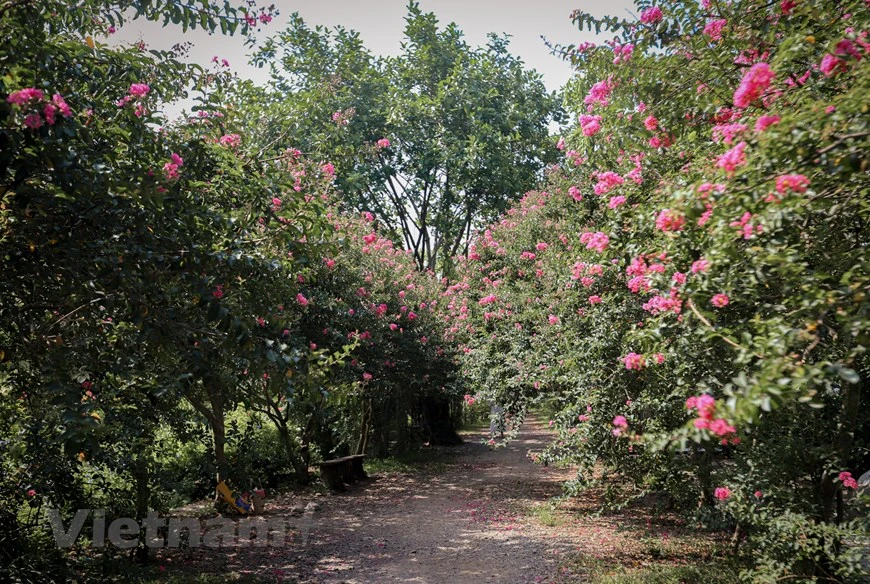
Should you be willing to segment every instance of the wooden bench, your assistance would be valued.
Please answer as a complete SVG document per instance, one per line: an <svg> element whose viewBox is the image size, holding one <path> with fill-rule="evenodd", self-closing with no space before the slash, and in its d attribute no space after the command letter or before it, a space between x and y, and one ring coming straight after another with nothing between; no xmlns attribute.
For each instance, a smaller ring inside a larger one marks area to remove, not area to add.
<svg viewBox="0 0 870 584"><path fill-rule="evenodd" d="M353 455L331 460L321 462L317 464L321 472L321 477L326 485L331 489L337 491L341 491L345 490L345 483L352 483L360 479L367 479L368 477L363 468L363 460L367 455L362 454L358 455Z"/></svg>

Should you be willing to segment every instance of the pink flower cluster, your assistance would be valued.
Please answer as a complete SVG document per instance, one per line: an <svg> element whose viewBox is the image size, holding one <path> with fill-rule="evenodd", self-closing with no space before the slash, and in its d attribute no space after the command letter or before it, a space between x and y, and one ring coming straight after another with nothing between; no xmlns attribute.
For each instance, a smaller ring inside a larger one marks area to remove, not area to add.
<svg viewBox="0 0 870 584"><path fill-rule="evenodd" d="M582 132L584 136L590 137L598 133L600 129L601 116L597 115L580 114L578 118Z"/></svg>
<svg viewBox="0 0 870 584"><path fill-rule="evenodd" d="M377 147L382 149L390 147L391 143L389 139L386 138L382 138L377 141Z"/></svg>
<svg viewBox="0 0 870 584"><path fill-rule="evenodd" d="M721 40L723 30L727 24L727 19L719 19L708 22L703 29L703 33L709 36L712 43Z"/></svg>
<svg viewBox="0 0 870 584"><path fill-rule="evenodd" d="M748 145L745 141L742 141L734 147L718 157L716 164L717 167L721 168L730 174L734 172L739 167L746 163L746 156L744 152Z"/></svg>
<svg viewBox="0 0 870 584"><path fill-rule="evenodd" d="M658 6L651 6L643 11L640 16L640 21L645 24L654 24L660 22L663 18L663 14L661 10Z"/></svg>
<svg viewBox="0 0 870 584"><path fill-rule="evenodd" d="M733 97L733 102L736 107L744 108L749 106L752 102L756 100L767 90L775 76L768 64L764 62L760 62L753 65L744 75L739 86L735 91Z"/></svg>
<svg viewBox="0 0 870 584"><path fill-rule="evenodd" d="M584 232L580 237L580 242L586 245L586 249L596 250L600 253L603 253L609 245L609 238L604 232Z"/></svg>
<svg viewBox="0 0 870 584"><path fill-rule="evenodd" d="M176 153L172 153L170 161L164 164L163 169L165 176L168 180L177 180L179 177L179 168L183 166L184 163L182 158Z"/></svg>
<svg viewBox="0 0 870 584"><path fill-rule="evenodd" d="M241 142L241 138L239 134L228 134L223 136L219 140L219 144L231 148L236 148L240 146Z"/></svg>
<svg viewBox="0 0 870 584"><path fill-rule="evenodd" d="M40 128L45 123L52 127L55 123L58 112L65 118L72 117L71 109L59 93L55 93L49 101L42 90L34 88L26 88L14 91L7 96L7 102L29 111L24 118L24 126L33 130ZM39 109L41 105L41 115Z"/></svg>
<svg viewBox="0 0 870 584"><path fill-rule="evenodd" d="M746 124L736 123L734 124L719 124L715 126L712 131L712 138L714 142L721 142L728 145L733 143L735 136L747 130L748 126Z"/></svg>
<svg viewBox="0 0 870 584"><path fill-rule="evenodd" d="M781 117L776 115L763 115L758 118L754 127L755 131L759 133L765 131L769 127L773 125L778 123L781 119Z"/></svg>
<svg viewBox="0 0 870 584"><path fill-rule="evenodd" d="M119 107L123 107L132 101L136 102L136 106L134 112L137 117L141 117L146 111L142 100L150 91L150 85L143 83L132 83L128 91L128 94L115 103Z"/></svg>
<svg viewBox="0 0 870 584"><path fill-rule="evenodd" d="M690 410L697 410L698 416L693 423L694 427L701 430L708 430L714 434L723 438L723 443L739 444L740 440L734 435L736 428L728 423L725 419L715 417L716 400L710 394L703 394L699 396L692 396L686 400L686 408Z"/></svg>
<svg viewBox="0 0 870 584"><path fill-rule="evenodd" d="M802 193L806 191L810 183L809 179L805 175L799 174L790 174L781 176L776 179L776 191L781 194L785 194L788 190L797 193Z"/></svg>
<svg viewBox="0 0 870 584"><path fill-rule="evenodd" d="M643 309L649 312L653 315L666 312L672 312L680 315L682 307L682 301L678 299L677 289L672 289L669 296L655 295L642 305Z"/></svg>
<svg viewBox="0 0 870 584"><path fill-rule="evenodd" d="M625 180L623 177L616 173L611 171L606 171L594 174L598 182L595 184L593 189L596 195L603 195L610 191L617 186L624 184Z"/></svg>
<svg viewBox="0 0 870 584"><path fill-rule="evenodd" d="M642 370L646 364L645 357L641 354L631 352L623 357L623 362L627 370Z"/></svg>
<svg viewBox="0 0 870 584"><path fill-rule="evenodd" d="M857 489L858 485L857 481L853 478L850 472L841 472L838 477L844 488Z"/></svg>
<svg viewBox="0 0 870 584"><path fill-rule="evenodd" d="M748 240L756 233L761 233L764 228L760 225L754 225L752 222L752 214L747 210L739 220L732 221L729 225L739 230L741 233L744 239Z"/></svg>
<svg viewBox="0 0 870 584"><path fill-rule="evenodd" d="M577 186L573 186L569 187L568 193L573 199L578 202L582 201L583 196L580 190Z"/></svg>
<svg viewBox="0 0 870 584"><path fill-rule="evenodd" d="M732 493L727 487L717 487L714 492L715 498L721 501L726 500L731 497Z"/></svg>
<svg viewBox="0 0 870 584"><path fill-rule="evenodd" d="M608 106L610 96L615 86L609 79L608 80L600 81L594 84L590 89L587 95L584 99L584 103L588 106L593 106L596 104L603 106Z"/></svg>
<svg viewBox="0 0 870 584"><path fill-rule="evenodd" d="M623 432L628 429L628 423L625 417L621 415L617 415L613 420L614 429L612 431L613 436L620 436Z"/></svg>
<svg viewBox="0 0 870 584"><path fill-rule="evenodd" d="M715 307L720 308L727 306L730 302L729 298L726 294L722 293L718 293L712 297L711 302Z"/></svg>
<svg viewBox="0 0 870 584"><path fill-rule="evenodd" d="M684 227L685 221L685 217L682 215L669 209L663 209L656 218L656 228L664 232L681 231Z"/></svg>

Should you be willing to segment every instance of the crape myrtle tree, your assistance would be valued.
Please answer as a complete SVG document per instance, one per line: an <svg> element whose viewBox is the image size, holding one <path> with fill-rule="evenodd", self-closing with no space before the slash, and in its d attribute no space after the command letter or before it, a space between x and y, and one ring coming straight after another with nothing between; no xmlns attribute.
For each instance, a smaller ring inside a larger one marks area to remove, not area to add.
<svg viewBox="0 0 870 584"><path fill-rule="evenodd" d="M491 35L485 47L470 47L454 23L441 28L434 14L422 12L416 3L410 2L401 54L395 57L375 57L364 46L357 33L343 28L308 27L298 15L293 16L287 29L263 42L252 59L256 65L269 67L273 78L267 90L244 86L236 97L240 102L259 101L256 116L246 108L251 131L267 152L288 140L311 157L333 160L337 170L336 184L346 208L372 212L395 243L412 250L418 269L448 270L451 256L466 251L471 230L501 213L507 203L536 183L545 164L555 161L547 125L562 118L557 96L547 92L538 74L525 68L523 62L509 53L507 38Z"/></svg>
<svg viewBox="0 0 870 584"><path fill-rule="evenodd" d="M573 490L604 485L616 505L654 492L708 525L732 530L734 549L749 552L748 581L855 581L866 564L867 507L856 493L857 477L870 469L867 348L870 337L867 124L868 9L865 2L746 1L638 2L638 18L595 18L579 12L573 17L578 26L613 35L605 44L561 47L579 71L566 90L566 104L578 123L559 145L565 159L550 172L544 190L532 192L477 237L442 303L450 333L465 344L464 372L479 395L505 404L508 413L521 415L530 404L547 403L559 435L543 458L578 462L580 471Z"/></svg>

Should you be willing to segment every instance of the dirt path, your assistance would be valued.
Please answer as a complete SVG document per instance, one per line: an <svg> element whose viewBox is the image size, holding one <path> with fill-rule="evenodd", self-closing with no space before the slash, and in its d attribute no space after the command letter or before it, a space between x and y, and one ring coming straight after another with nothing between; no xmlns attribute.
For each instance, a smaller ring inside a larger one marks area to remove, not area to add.
<svg viewBox="0 0 870 584"><path fill-rule="evenodd" d="M653 523L648 514L638 513L607 517L592 515L600 502L589 496L562 505L544 521L532 511L562 491L562 483L571 476L570 471L535 465L526 454L544 449L550 437L544 423L528 419L516 439L505 448L492 450L482 444L485 434L466 435L463 446L436 450L435 461L411 472L382 473L365 482L351 485L345 493L322 496L280 496L268 502L269 515L290 517L292 506L316 501L320 509L295 520L298 531L282 548L191 550L183 556L169 554L162 560L202 572L251 574L267 581L306 584L362 584L391 582L449 584L493 582L511 584L587 581L590 570L645 566L654 563L703 561L704 551L690 532L687 539L680 535L681 528L661 517Z"/></svg>
<svg viewBox="0 0 870 584"><path fill-rule="evenodd" d="M565 474L534 465L526 456L528 450L541 450L546 444L547 434L538 422L530 421L522 429L519 438L505 448L491 450L480 443L482 435L468 436L465 444L448 452L446 469L438 473L426 472L387 479L377 479L346 494L324 499L321 516L309 535L307 551L313 560L308 582L380 583L385 582L453 583L508 582L513 583L540 582L555 569L556 551L563 551L568 542L549 540L532 531L527 511L531 505L559 493Z"/></svg>

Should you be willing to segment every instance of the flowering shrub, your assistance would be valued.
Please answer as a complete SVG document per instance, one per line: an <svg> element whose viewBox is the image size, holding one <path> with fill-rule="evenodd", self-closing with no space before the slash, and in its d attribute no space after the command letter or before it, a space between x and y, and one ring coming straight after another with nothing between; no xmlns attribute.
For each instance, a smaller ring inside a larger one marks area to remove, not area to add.
<svg viewBox="0 0 870 584"><path fill-rule="evenodd" d="M867 347L870 330L869 269L864 258L868 232L866 91L868 11L865 2L763 2L747 0L728 3L638 2L639 21L574 14L577 25L616 34L613 46L632 46L630 58L615 59L610 47L561 47L582 73L568 84L566 101L579 123L559 144L566 154L564 163L551 169L542 191L531 192L479 235L446 295L450 331L465 347L465 372L477 396L501 403L517 416L536 403L555 403L557 436L546 458L566 459L581 465L574 489L596 484L601 476L620 476L620 502L655 491L712 524L734 526L736 542L753 551L757 573L775 577L848 577L858 571L854 542L867 523L847 523L861 503L839 504L848 486L839 473L864 471L868 468ZM783 534L814 521L833 527L814 531L822 539L785 557ZM523 258L539 241L548 244L546 253Z"/></svg>

